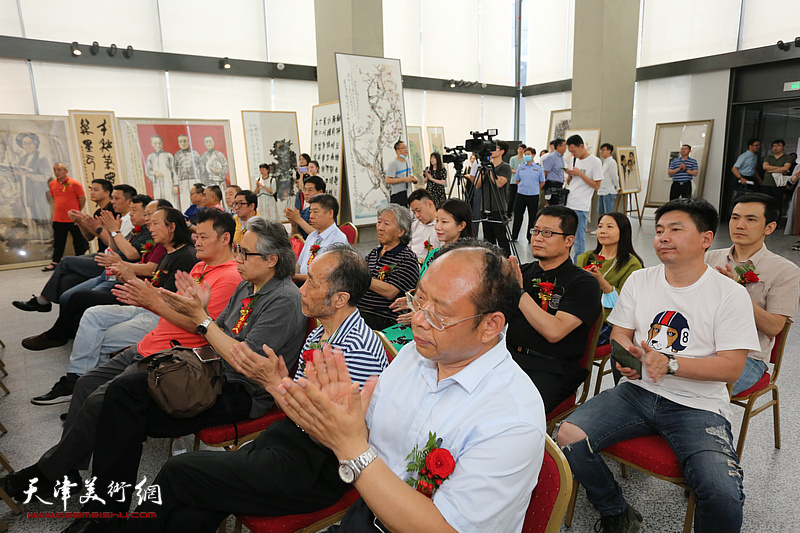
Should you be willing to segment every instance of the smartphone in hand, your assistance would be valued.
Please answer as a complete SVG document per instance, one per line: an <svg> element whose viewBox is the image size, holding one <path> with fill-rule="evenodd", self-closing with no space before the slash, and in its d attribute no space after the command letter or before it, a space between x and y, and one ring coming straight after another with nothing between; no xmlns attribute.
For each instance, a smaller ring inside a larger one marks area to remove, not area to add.
<svg viewBox="0 0 800 533"><path fill-rule="evenodd" d="M641 377L642 369L642 361L627 350L618 342L612 338L611 343L611 355L621 366L630 368L636 371Z"/></svg>

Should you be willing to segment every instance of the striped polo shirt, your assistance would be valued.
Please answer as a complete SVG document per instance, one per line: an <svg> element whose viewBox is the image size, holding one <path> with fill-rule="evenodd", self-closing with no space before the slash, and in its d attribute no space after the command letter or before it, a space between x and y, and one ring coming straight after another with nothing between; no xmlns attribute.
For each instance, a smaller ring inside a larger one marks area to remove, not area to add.
<svg viewBox="0 0 800 533"><path fill-rule="evenodd" d="M679 171L672 176L672 180L676 182L686 182L692 180L693 176L689 175L687 171L692 171L698 169L697 161L689 156L684 161L681 157L677 157L670 162L669 169L672 170L678 169L682 163L685 163L686 171Z"/></svg>

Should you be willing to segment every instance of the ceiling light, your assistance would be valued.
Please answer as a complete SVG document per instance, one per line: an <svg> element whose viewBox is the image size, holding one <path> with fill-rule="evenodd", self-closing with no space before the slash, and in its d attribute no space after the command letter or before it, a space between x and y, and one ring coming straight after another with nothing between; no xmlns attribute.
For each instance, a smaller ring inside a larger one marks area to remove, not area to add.
<svg viewBox="0 0 800 533"><path fill-rule="evenodd" d="M787 51L790 49L791 45L783 42L785 41L779 40L777 43L778 48L783 51Z"/></svg>
<svg viewBox="0 0 800 533"><path fill-rule="evenodd" d="M129 59L130 58L131 58L134 52L133 46L129 45L128 45L126 49L122 52L124 57Z"/></svg>
<svg viewBox="0 0 800 533"><path fill-rule="evenodd" d="M115 44L111 44L107 51L108 55L111 57L115 56L117 52L117 45Z"/></svg>
<svg viewBox="0 0 800 533"><path fill-rule="evenodd" d="M449 84L451 88L455 88L456 87L456 83L455 80L451 79L449 83Z"/></svg>
<svg viewBox="0 0 800 533"><path fill-rule="evenodd" d="M100 47L98 41L93 41L93 42L90 49L90 53L93 55L97 55L99 52Z"/></svg>
<svg viewBox="0 0 800 533"><path fill-rule="evenodd" d="M73 56L80 56L82 52L79 48L79 45L77 41L72 43L71 48L71 52Z"/></svg>
<svg viewBox="0 0 800 533"><path fill-rule="evenodd" d="M221 60L220 61L220 68L223 69L230 69L231 67L228 57L226 57Z"/></svg>

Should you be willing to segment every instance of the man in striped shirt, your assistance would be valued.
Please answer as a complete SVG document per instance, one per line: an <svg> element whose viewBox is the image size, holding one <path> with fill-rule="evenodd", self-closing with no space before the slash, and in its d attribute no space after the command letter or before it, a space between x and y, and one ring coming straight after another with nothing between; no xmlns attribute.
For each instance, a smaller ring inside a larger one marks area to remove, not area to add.
<svg viewBox="0 0 800 533"><path fill-rule="evenodd" d="M681 197L691 200L692 194L692 179L698 175L698 166L697 161L689 156L691 149L691 145L685 144L680 147L680 156L672 160L669 165L668 174L672 178L673 182L670 191L670 201Z"/></svg>
<svg viewBox="0 0 800 533"><path fill-rule="evenodd" d="M126 531L145 531L149 533L172 531L214 532L227 514L280 515L314 512L335 503L350 487L338 478L338 459L331 451L314 441L288 418L273 423L251 444L236 452L220 453L206 450L172 457L163 467L153 483L161 488L161 505L146 501L136 511L157 513L157 519L129 521ZM302 351L295 381L312 371L312 356L321 362L321 352L312 350L320 344L343 350L351 380L364 384L368 377L380 374L389 364L379 339L362 319L355 305L370 286L371 276L365 261L348 245L335 244L319 254L309 266L308 277L301 290L303 313L319 320L320 324L308 337ZM288 372L283 360L265 345L266 358L255 353L244 343L238 343L232 351L232 361L235 368L262 386L275 397L280 397L277 391L280 381Z"/></svg>

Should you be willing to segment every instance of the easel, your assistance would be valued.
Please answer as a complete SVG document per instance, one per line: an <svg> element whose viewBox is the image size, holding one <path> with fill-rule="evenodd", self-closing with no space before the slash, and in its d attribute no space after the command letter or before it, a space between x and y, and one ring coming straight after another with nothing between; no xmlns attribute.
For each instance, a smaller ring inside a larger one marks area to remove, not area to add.
<svg viewBox="0 0 800 533"><path fill-rule="evenodd" d="M623 214L628 215L635 212L638 217L640 226L642 222L643 213L639 205L638 198L638 193L641 191L631 191L627 192L618 193L614 208L615 211L619 211L620 202L624 207ZM635 209L631 208L631 203L628 197L632 197L635 202Z"/></svg>

